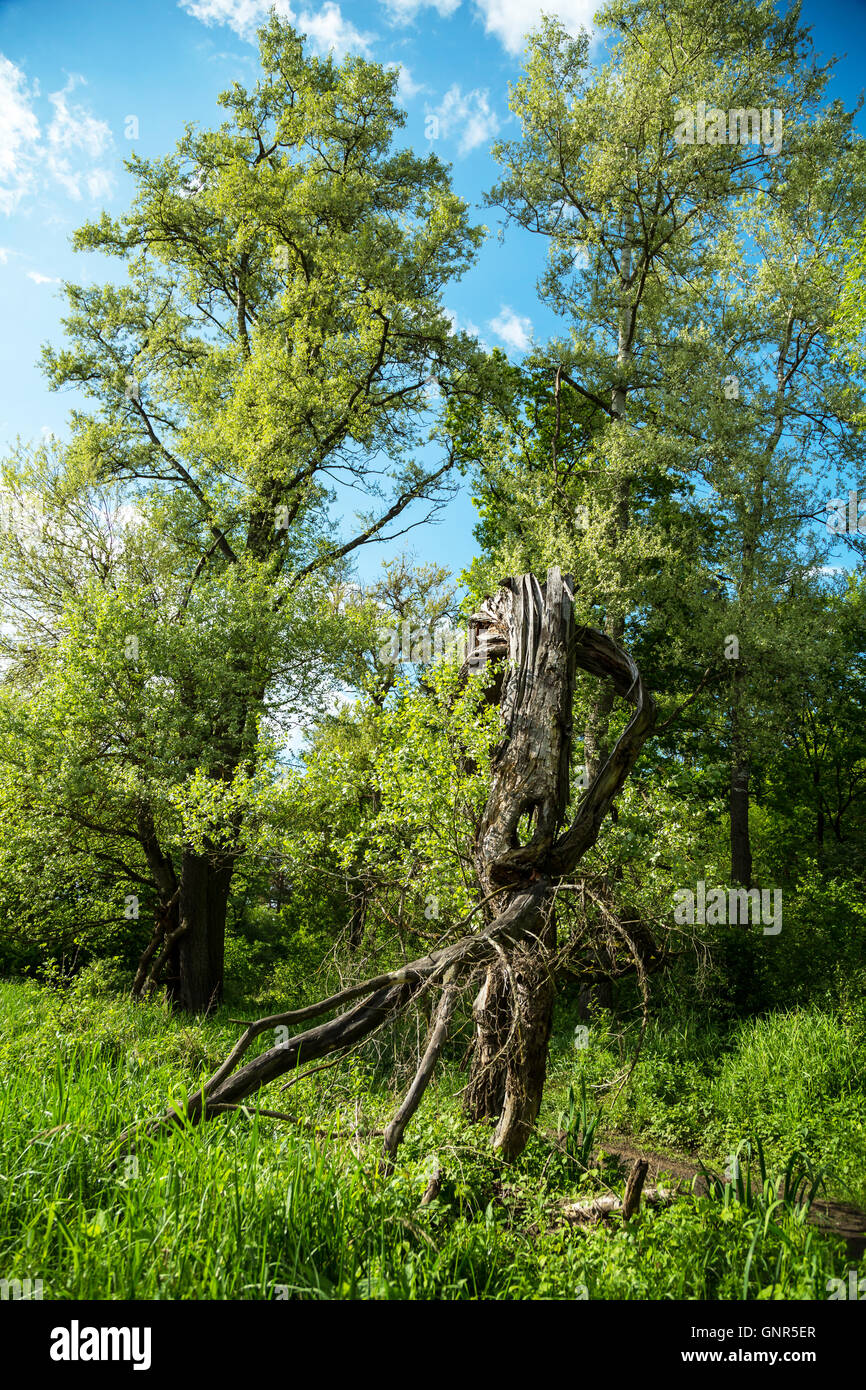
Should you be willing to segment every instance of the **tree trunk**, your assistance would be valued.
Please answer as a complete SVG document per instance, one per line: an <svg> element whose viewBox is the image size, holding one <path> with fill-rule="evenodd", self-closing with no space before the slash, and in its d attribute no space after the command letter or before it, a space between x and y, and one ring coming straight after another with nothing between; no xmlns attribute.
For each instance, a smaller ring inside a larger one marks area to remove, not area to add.
<svg viewBox="0 0 866 1390"><path fill-rule="evenodd" d="M552 570L543 588L533 576L525 576L502 591L501 616L491 609L491 625L495 630L497 615L509 637L509 666L503 689L505 737L494 753L492 790L477 835L476 864L480 883L487 894L500 890L494 911L500 911L537 873L538 864L560 829L568 802L574 668L574 625L570 582ZM557 935L550 903L543 898L528 937L504 962L491 964L475 1006L476 1036L465 1105L468 1116L475 1121L498 1117L494 1143L507 1157L517 1156L525 1146L538 1113L544 1085L555 990L548 960Z"/></svg>
<svg viewBox="0 0 866 1390"><path fill-rule="evenodd" d="M351 910L348 927L348 944L351 951L358 951L362 945L368 909L368 898L366 888L350 895Z"/></svg>
<svg viewBox="0 0 866 1390"><path fill-rule="evenodd" d="M517 1156L525 1148L540 1108L546 1076L546 1065L555 999L555 982L547 957L556 936L552 922L543 933L543 939L520 947L512 954L507 971L498 963L488 968L484 985L473 1006L476 1031L468 1085L464 1103L467 1115L475 1121L498 1119L493 1143L507 1157Z"/></svg>
<svg viewBox="0 0 866 1390"><path fill-rule="evenodd" d="M467 1116L477 1122L498 1117L501 1113L505 1098L507 1067L505 1051L512 1025L512 1015L503 966L498 961L488 966L483 984L474 1002L472 1012L475 1023L475 1036L470 1064L469 1079L464 1098L464 1106Z"/></svg>
<svg viewBox="0 0 866 1390"><path fill-rule="evenodd" d="M638 672L611 640L586 628L575 631L570 580L551 569L544 587L531 574L505 582L497 597L473 617L474 630L491 646L497 631L508 639L508 666L502 693L504 738L491 757L491 793L476 837L475 860L479 884L486 895L497 894L493 913L505 909L533 882L572 867L597 836L600 824L638 751L633 735L654 718L652 701L644 701ZM557 940L550 882L521 941L507 957L491 964L474 1008L476 1030L469 1085L464 1102L468 1117L476 1122L498 1116L494 1145L510 1158L524 1149L541 1104L555 993L550 961ZM637 703L637 713L595 774L572 827L565 835L559 835L568 805L575 664L595 675L607 676L618 694Z"/></svg>
<svg viewBox="0 0 866 1390"><path fill-rule="evenodd" d="M812 776L816 810L815 836L818 849L819 864L822 863L824 850L825 828L824 804L820 782L820 771L818 763L816 747L816 758Z"/></svg>
<svg viewBox="0 0 866 1390"><path fill-rule="evenodd" d="M493 1143L507 1158L517 1157L526 1146L539 1112L542 1101L556 990L550 962L549 949L555 942L555 926L551 919L539 942L521 946L512 955L509 984L511 988L514 1031L505 1052L505 1092Z"/></svg>
<svg viewBox="0 0 866 1390"><path fill-rule="evenodd" d="M179 935L174 948L171 974L167 982L169 996L175 1008L181 1011L199 1014L211 1012L221 1001L223 989L224 945L227 906L234 862L230 857L201 854L185 847L182 857L179 904Z"/></svg>
<svg viewBox="0 0 866 1390"><path fill-rule="evenodd" d="M731 883L750 887L752 878L752 857L749 826L750 772L748 763L736 756L732 768L730 790L730 838L731 860Z"/></svg>
<svg viewBox="0 0 866 1390"><path fill-rule="evenodd" d="M147 991L152 992L159 984L163 968L173 949L172 944L178 935L179 919L178 910L179 886L171 857L163 852L159 844L150 808L142 802L138 810L137 820L138 836L150 870L155 890L153 934L140 958L132 989L133 997L139 997Z"/></svg>

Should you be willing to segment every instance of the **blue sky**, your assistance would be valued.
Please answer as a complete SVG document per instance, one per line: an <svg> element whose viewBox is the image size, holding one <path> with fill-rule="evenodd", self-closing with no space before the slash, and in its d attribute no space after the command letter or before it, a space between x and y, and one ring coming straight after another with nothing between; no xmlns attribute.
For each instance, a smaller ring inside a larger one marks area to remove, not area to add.
<svg viewBox="0 0 866 1390"><path fill-rule="evenodd" d="M75 227L104 208L119 214L129 203L133 185L122 164L133 148L146 157L171 149L187 121L214 125L221 117L215 97L235 79L252 85L257 71L254 30L267 14L268 0L157 0L0 0L0 289L4 323L0 338L0 449L16 438L35 439L46 431L64 435L71 396L48 392L37 364L42 343L61 340L59 281L112 279L117 266L72 253L69 242ZM509 137L508 82L519 73L523 35L537 20L541 7L529 0L341 0L281 0L276 8L307 34L317 50L360 51L379 62L401 64L401 98L409 116L402 140L418 148L430 148L428 116L438 115L437 153L453 165L454 184L492 231L474 270L448 293L447 303L461 325L518 356L534 336L542 341L555 327L534 293L543 250L535 239L511 230L504 244L497 239L497 213L477 206L497 172L488 150L495 136ZM866 0L805 0L803 15L822 54L844 54L830 91L851 106L859 97L866 68ZM449 506L443 523L387 548L386 554L409 546L419 560L436 560L458 570L472 558L474 511L465 492ZM571 29L590 24L597 0L549 0L542 8L559 14ZM376 569L383 550L374 548L361 569ZM604 59L604 35L596 35L594 54Z"/></svg>

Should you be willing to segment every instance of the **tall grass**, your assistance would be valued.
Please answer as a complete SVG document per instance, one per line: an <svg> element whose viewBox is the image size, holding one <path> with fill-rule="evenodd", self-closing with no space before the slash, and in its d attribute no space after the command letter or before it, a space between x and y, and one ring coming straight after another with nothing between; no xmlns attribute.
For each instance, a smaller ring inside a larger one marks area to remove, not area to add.
<svg viewBox="0 0 866 1390"><path fill-rule="evenodd" d="M665 1211L645 1213L628 1227L574 1229L556 1218L562 1198L603 1186L603 1175L575 1175L574 1164L540 1133L517 1165L505 1165L492 1153L487 1131L466 1126L459 1111L458 1074L445 1069L413 1123L393 1175L383 1173L377 1142L351 1138L357 1118L373 1122L394 1103L359 1058L290 1092L297 1126L268 1121L243 1110L207 1125L142 1142L133 1162L117 1151L117 1134L131 1121L183 1100L183 1088L214 1066L237 1031L224 1019L184 1024L157 1006L75 991L63 994L24 983L0 983L1 1060L5 1082L0 1098L0 1279L42 1279L45 1299L340 1299L731 1298L748 1297L825 1297L826 1280L848 1267L840 1245L805 1229L783 1210L771 1229L757 1230L760 1214L743 1207L728 1211L709 1200L686 1200ZM425 1208L419 1204L434 1161L442 1170L441 1196Z"/></svg>

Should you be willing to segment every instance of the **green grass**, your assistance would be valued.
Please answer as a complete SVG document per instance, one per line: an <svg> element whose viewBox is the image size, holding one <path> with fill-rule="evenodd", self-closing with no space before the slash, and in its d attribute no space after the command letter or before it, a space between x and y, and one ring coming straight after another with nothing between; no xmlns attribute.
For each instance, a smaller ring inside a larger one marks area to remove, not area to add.
<svg viewBox="0 0 866 1390"><path fill-rule="evenodd" d="M181 1023L160 1007L89 990L87 980L65 993L23 982L0 982L0 1062L5 1080L0 1104L0 1279L42 1278L45 1299L228 1299L321 1298L329 1299L824 1298L828 1278L844 1276L848 1263L842 1245L806 1226L796 1211L693 1198L642 1215L629 1226L568 1227L555 1220L559 1203L623 1184L611 1167L587 1174L542 1133L567 1101L567 1086L619 1062L609 1035L580 1056L568 1051L569 1017L564 1013L553 1064L549 1117L517 1165L505 1165L491 1150L487 1130L466 1125L458 1108L461 1073L447 1065L409 1130L393 1174L383 1173L377 1140L353 1143L348 1131L358 1122L374 1125L394 1104L380 1056L359 1056L268 1101L297 1115L298 1126L237 1114L142 1144L135 1164L115 1164L117 1135L129 1121L158 1112L216 1064L238 1032L223 1016L205 1023ZM777 1117L800 1115L800 1100L791 1093L796 1066L786 1058L784 1076L770 1085L772 1045L782 1036L822 1064L802 1093L814 1099L834 1077L830 1108L850 1098L842 1044L827 1058L829 1031L811 1014L798 1025L781 1016L777 1034L744 1028L717 1059L712 1086L712 1109L733 1132L761 1104ZM684 1045L683 1066L713 1070L694 1039L663 1042L661 1033L647 1046L645 1077L640 1068L622 1116L644 1120ZM435 1162L443 1173L441 1196L427 1208L418 1205ZM663 1101L654 1122L661 1125L675 1102ZM742 1078L749 1072L752 1101L745 1102ZM819 1105L812 1118L820 1130L826 1116ZM686 1102L697 1092L686 1082Z"/></svg>

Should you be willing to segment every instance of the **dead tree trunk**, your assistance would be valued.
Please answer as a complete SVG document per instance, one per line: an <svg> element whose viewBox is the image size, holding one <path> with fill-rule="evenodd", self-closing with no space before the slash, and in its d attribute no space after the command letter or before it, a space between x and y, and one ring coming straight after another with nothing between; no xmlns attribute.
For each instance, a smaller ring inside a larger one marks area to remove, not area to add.
<svg viewBox="0 0 866 1390"><path fill-rule="evenodd" d="M460 990L482 977L486 984L476 1003L477 1043L470 1084L474 1113L498 1118L494 1142L508 1157L519 1153L527 1141L541 1101L553 1000L550 956L555 946L554 898L557 884L572 872L594 840L654 724L655 707L630 656L606 635L591 628L575 628L570 583L552 568L544 586L531 574L505 581L497 596L473 620L478 642L468 665L483 663L487 652L508 652L502 696L504 736L494 753L489 799L476 836L475 861L481 903L487 904L487 920L461 936L456 923L453 942L425 956L305 1008L253 1021L210 1081L189 1099L183 1116L172 1110L148 1124L148 1131L183 1122L197 1123L235 1107L275 1078L355 1045L407 1008L423 990L441 992L422 1061L408 1094L387 1132L391 1156L431 1077ZM581 799L571 824L563 829L569 802L572 701L576 666L611 683L614 692L634 706L631 718ZM298 1033L242 1064L242 1059L257 1038L268 1031L308 1022L338 1010L336 1017Z"/></svg>
<svg viewBox="0 0 866 1390"><path fill-rule="evenodd" d="M487 645L504 634L508 641L508 660L502 695L504 737L493 755L491 791L477 834L475 860L479 883L486 896L499 888L507 889L497 903L501 908L537 877L563 821L568 802L575 653L573 607L569 581L553 570L544 587L532 574L506 582L487 611L489 616L479 635ZM488 969L475 1006L476 1040L465 1106L470 1119L498 1118L493 1144L509 1156L522 1151L537 1116L543 1090L555 992L549 961L557 939L550 895L546 894L526 939L506 962L495 962Z"/></svg>

